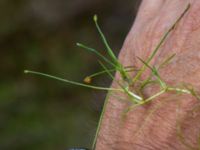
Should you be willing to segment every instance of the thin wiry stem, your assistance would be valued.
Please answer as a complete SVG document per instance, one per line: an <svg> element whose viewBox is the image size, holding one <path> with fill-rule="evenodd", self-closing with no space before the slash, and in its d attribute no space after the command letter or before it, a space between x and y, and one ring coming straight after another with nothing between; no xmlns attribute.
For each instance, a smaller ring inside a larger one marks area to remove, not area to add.
<svg viewBox="0 0 200 150"><path fill-rule="evenodd" d="M122 89L110 88L101 87L95 86L84 84L78 82L72 81L58 77L51 75L39 72L27 70L25 70L24 73L29 74L33 74L42 76L53 79L57 80L71 84L84 87L93 89L97 90L112 91L118 91L123 92L123 91Z"/></svg>
<svg viewBox="0 0 200 150"><path fill-rule="evenodd" d="M99 135L100 129L103 119L106 109L106 107L109 101L109 96L111 92L111 90L107 95L105 101L103 105L103 108L100 115L100 119L99 119L96 131L94 139L92 145L92 150L95 150L97 139Z"/></svg>
<svg viewBox="0 0 200 150"><path fill-rule="evenodd" d="M185 89L176 88L172 87L168 87L167 90L170 91L174 91L183 93L187 94L191 94L191 92L189 90Z"/></svg>
<svg viewBox="0 0 200 150"><path fill-rule="evenodd" d="M98 19L97 14L96 16L95 14L93 19L95 23L97 29L99 33L106 48L110 57L111 57L112 61L116 66L116 67L122 76L122 78L128 80L129 83L131 80L130 81L129 76L126 72L124 68L121 63L120 63L110 47L108 43L106 38L101 30L101 29L98 23Z"/></svg>
<svg viewBox="0 0 200 150"><path fill-rule="evenodd" d="M163 44L170 33L175 27L178 23L183 17L189 9L190 8L190 4L188 4L186 8L182 14L180 16L175 22L164 35L161 39L156 47L153 51L152 53L148 58L146 62L148 65L150 62L154 57L160 48L161 48L162 44ZM147 66L143 65L141 69L136 75L133 79L133 83L139 79L142 74L145 70Z"/></svg>
<svg viewBox="0 0 200 150"><path fill-rule="evenodd" d="M105 45L110 56L114 62L118 65L119 65L118 59L117 58L110 47L108 43L106 38L100 28L97 21L98 21L98 18L96 14L94 17L95 18L93 18L97 29L103 41L103 42Z"/></svg>
<svg viewBox="0 0 200 150"><path fill-rule="evenodd" d="M173 54L167 58L158 66L158 70L168 64L176 55L177 54Z"/></svg>
<svg viewBox="0 0 200 150"><path fill-rule="evenodd" d="M106 62L116 68L117 66L112 62L100 53L96 50L85 45L80 43L77 43L77 47L78 46L85 49L94 53L101 58Z"/></svg>
<svg viewBox="0 0 200 150"><path fill-rule="evenodd" d="M106 73L108 72L105 70L102 71L98 72L88 76L86 77L92 78ZM136 69L127 68L125 67L126 72L136 71L134 70ZM115 69L108 69L109 72L114 72L117 70Z"/></svg>
<svg viewBox="0 0 200 150"><path fill-rule="evenodd" d="M133 137L136 138L137 138L138 135L142 130L143 129L150 118L151 117L152 117L155 112L162 106L163 102L161 102L161 103L152 108L145 118L144 119L143 123L142 124L139 128L139 130L138 128L136 132L135 132Z"/></svg>
<svg viewBox="0 0 200 150"><path fill-rule="evenodd" d="M137 103L142 101L143 100L142 97L141 97L134 93L130 91L129 91L128 87L126 87L120 83L120 82L116 80L118 85L123 89L124 93L126 93L131 99L134 103ZM115 79L113 75L112 77L112 75L108 70L104 64L100 62L101 66L106 70L108 74L113 80L114 82Z"/></svg>
<svg viewBox="0 0 200 150"><path fill-rule="evenodd" d="M150 102L152 100L165 93L166 91L166 89L164 89L154 95L150 97L145 100L144 99L144 103Z"/></svg>
<svg viewBox="0 0 200 150"><path fill-rule="evenodd" d="M166 86L165 82L163 82L156 68L155 67L153 68L147 63L145 61L138 57L139 60L147 67L152 71L152 73L157 79L160 84L160 85L163 89L167 87Z"/></svg>
<svg viewBox="0 0 200 150"><path fill-rule="evenodd" d="M134 104L129 107L128 108L124 110L123 114L127 114L128 112L133 110L139 106L142 106L140 105L144 104L143 100L141 103Z"/></svg>

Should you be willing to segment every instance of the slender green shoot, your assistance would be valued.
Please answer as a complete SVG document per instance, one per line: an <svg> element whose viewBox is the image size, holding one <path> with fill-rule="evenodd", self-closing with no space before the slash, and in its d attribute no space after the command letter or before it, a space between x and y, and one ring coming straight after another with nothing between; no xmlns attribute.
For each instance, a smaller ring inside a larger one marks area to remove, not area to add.
<svg viewBox="0 0 200 150"><path fill-rule="evenodd" d="M107 97L105 102L104 105L103 109L101 113L99 122L97 128L93 142L92 147L92 149L95 149L96 143L100 130L100 126L103 119L103 117L105 113L106 108L109 98ZM100 61L99 62L102 67L114 82L115 80L115 78L114 77L109 70L110 69L106 69L108 68ZM117 81L118 85L123 89L125 88L118 82L120 81Z"/></svg>
<svg viewBox="0 0 200 150"><path fill-rule="evenodd" d="M111 74L111 72L115 72L117 70L115 69L108 69L107 71L105 70L98 72L88 76L84 79L85 83L91 83L92 78L102 75L106 73L107 73L108 70ZM136 69L129 67L125 67L125 71L128 72L136 71Z"/></svg>
<svg viewBox="0 0 200 150"><path fill-rule="evenodd" d="M95 23L97 29L102 39L102 40L106 47L110 57L111 57L112 61L116 63L115 64L119 66L120 65L118 59L117 58L110 47L108 43L106 38L105 37L98 24L98 19L97 15L94 15L93 19Z"/></svg>
<svg viewBox="0 0 200 150"><path fill-rule="evenodd" d="M161 91L146 99L145 99L144 103L147 103L153 100L163 94L166 93L166 89L165 89L161 90Z"/></svg>
<svg viewBox="0 0 200 150"><path fill-rule="evenodd" d="M146 87L148 86L146 85L150 85L158 83L160 83L156 80L152 80L151 78L153 78L151 76L149 77L141 83L140 88L140 90L142 90Z"/></svg>
<svg viewBox="0 0 200 150"><path fill-rule="evenodd" d="M130 91L128 86L126 86L122 85L119 81L115 80L114 76L110 73L104 64L100 62L101 66L106 70L108 74L113 80L114 81L116 81L119 86L123 89L124 93L126 93L131 99L130 100L134 103L141 103L143 100L143 98L136 94Z"/></svg>
<svg viewBox="0 0 200 150"><path fill-rule="evenodd" d="M171 62L171 61L176 55L177 54L173 54L167 58L158 66L158 71L161 67L162 68Z"/></svg>
<svg viewBox="0 0 200 150"><path fill-rule="evenodd" d="M188 4L186 8L182 14L180 16L175 22L163 36L156 47L148 58L146 62L148 65L157 53L158 51L161 47L167 38L168 36L171 32L176 26L178 23L183 17L189 9L190 8L190 4ZM133 83L137 81L145 70L146 69L146 65L143 65L141 69L133 79Z"/></svg>
<svg viewBox="0 0 200 150"><path fill-rule="evenodd" d="M99 25L98 23L98 19L97 15L94 15L93 19L95 23L97 29L99 33L106 48L110 57L112 60L112 62L117 66L115 67L119 69L118 70L120 73L123 79L127 80L128 82L132 81L129 79L129 76L126 72L124 68L121 63L120 63L110 47L108 43L106 38L101 30Z"/></svg>
<svg viewBox="0 0 200 150"><path fill-rule="evenodd" d="M103 120L104 115L106 110L106 107L109 101L110 94L113 92L111 90L107 95L105 101L103 105L103 108L101 112L99 121L97 127L96 131L92 145L92 150L95 150L97 139L99 135L101 124Z"/></svg>
<svg viewBox="0 0 200 150"><path fill-rule="evenodd" d="M107 103L108 103L108 99L110 98L107 97L105 102L104 105L103 109L101 113L99 123L96 131L94 141L93 139L92 149L95 149L96 143L100 130L100 126L105 112L105 108ZM110 72L100 60L99 63L102 67L103 67L106 72L111 78L112 79L114 80L114 77Z"/></svg>
<svg viewBox="0 0 200 150"><path fill-rule="evenodd" d="M178 93L191 94L191 92L189 90L185 89L176 88L172 87L168 87L167 90L168 91L174 91Z"/></svg>
<svg viewBox="0 0 200 150"><path fill-rule="evenodd" d="M138 107L142 105L143 103L144 105L144 100L143 102L132 105L131 105L123 111L123 115L126 115L129 111L133 110Z"/></svg>
<svg viewBox="0 0 200 150"><path fill-rule="evenodd" d="M33 74L49 78L53 79L67 83L75 85L84 87L93 89L97 90L112 91L119 91L123 92L123 91L122 89L110 88L101 87L89 85L88 84L84 84L77 82L76 82L69 80L58 77L51 75L39 72L27 70L25 70L24 73L27 74Z"/></svg>
<svg viewBox="0 0 200 150"><path fill-rule="evenodd" d="M166 86L165 82L163 82L156 68L154 66L153 68L143 60L142 59L138 57L138 58L145 66L151 70L153 74L157 79L163 89L167 88L166 87Z"/></svg>
<svg viewBox="0 0 200 150"><path fill-rule="evenodd" d="M99 63L105 71L110 77L112 80L115 80L115 78L111 73L107 67L100 61L98 61Z"/></svg>
<svg viewBox="0 0 200 150"><path fill-rule="evenodd" d="M85 45L80 43L75 44L77 45L77 46L89 51L94 53L106 62L111 65L117 69L117 68L116 64L115 64L108 59L96 50Z"/></svg>

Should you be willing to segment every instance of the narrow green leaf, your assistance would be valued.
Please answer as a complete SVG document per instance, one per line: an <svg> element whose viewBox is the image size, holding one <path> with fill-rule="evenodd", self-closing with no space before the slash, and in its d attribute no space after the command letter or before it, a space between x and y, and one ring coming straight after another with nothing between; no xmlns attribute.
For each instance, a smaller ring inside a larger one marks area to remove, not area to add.
<svg viewBox="0 0 200 150"><path fill-rule="evenodd" d="M170 63L172 59L177 55L175 54L173 54L167 58L159 65L158 69L159 69Z"/></svg>
<svg viewBox="0 0 200 150"><path fill-rule="evenodd" d="M166 88L166 85L162 80L159 74L157 69L154 67L152 67L146 62L140 58L138 56L138 58L146 67L150 69L155 77L156 77L162 88Z"/></svg>
<svg viewBox="0 0 200 150"><path fill-rule="evenodd" d="M109 72L108 71L108 70L104 64L100 62L100 63L105 70L106 70L110 77L118 83L118 84L124 91L129 97L131 97L132 102L137 103L141 103L142 99L141 97L130 91L129 90L127 86L126 87L122 85L119 81L115 80L114 76Z"/></svg>
<svg viewBox="0 0 200 150"><path fill-rule="evenodd" d="M190 8L190 4L189 3L184 11L175 22L170 28L166 31L161 39L151 54L148 58L146 62L147 64L154 58L158 51L161 47L170 33L176 26L178 23L183 17L189 9ZM140 77L145 70L147 66L145 65L143 65L141 69L136 75L133 79L133 82L136 82Z"/></svg>
<svg viewBox="0 0 200 150"><path fill-rule="evenodd" d="M39 72L27 70L25 70L24 73L29 74L33 74L49 78L57 80L71 84L84 87L98 90L113 91L119 91L123 92L122 91L121 89L109 88L94 86L81 83L73 81L67 80L62 78L47 74Z"/></svg>
<svg viewBox="0 0 200 150"><path fill-rule="evenodd" d="M79 47L80 47L94 53L106 62L114 67L118 67L113 63L100 53L96 50L85 45L80 43L75 44Z"/></svg>
<svg viewBox="0 0 200 150"><path fill-rule="evenodd" d="M108 43L106 38L100 28L99 24L98 23L98 19L97 15L94 15L94 21L97 29L99 33L106 48L110 57L111 57L113 62L117 65L119 65L119 62L117 58L110 47Z"/></svg>
<svg viewBox="0 0 200 150"><path fill-rule="evenodd" d="M137 57L141 62L153 72L154 72L153 68L146 62L142 59L139 57Z"/></svg>
<svg viewBox="0 0 200 150"><path fill-rule="evenodd" d="M115 80L114 76L113 76L107 67L100 61L98 61L99 63L106 72L111 78L113 80Z"/></svg>

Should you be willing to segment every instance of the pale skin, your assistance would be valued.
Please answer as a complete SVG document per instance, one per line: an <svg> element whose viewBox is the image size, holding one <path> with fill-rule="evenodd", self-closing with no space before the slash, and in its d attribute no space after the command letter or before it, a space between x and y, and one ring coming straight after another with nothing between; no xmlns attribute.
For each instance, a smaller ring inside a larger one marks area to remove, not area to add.
<svg viewBox="0 0 200 150"><path fill-rule="evenodd" d="M110 96L102 122L96 145L96 150L180 150L188 150L192 149L196 150L200 149L200 101L190 95L177 95L174 93L167 93L148 104L143 105L129 111L124 118L123 114L124 110L131 106L130 102L122 99L127 99L126 95L115 93ZM157 64L170 55L175 53L176 55L172 62L159 71L163 79L170 85L179 85L184 82L184 83L191 84L199 93L200 81L200 0L143 0L140 7L138 14L133 26L126 39L119 56L120 62L125 66L142 66L141 62L136 58L139 57L145 60L157 44L163 35L180 15L184 10L186 6L190 3L191 7L185 16L181 20L162 46L157 55L153 59L151 64ZM151 86L145 89L144 93L147 97L155 93L156 87ZM114 81L112 87L116 87L117 86ZM116 79L119 79L119 75L116 75ZM148 76L148 70L145 76L142 77Z"/></svg>

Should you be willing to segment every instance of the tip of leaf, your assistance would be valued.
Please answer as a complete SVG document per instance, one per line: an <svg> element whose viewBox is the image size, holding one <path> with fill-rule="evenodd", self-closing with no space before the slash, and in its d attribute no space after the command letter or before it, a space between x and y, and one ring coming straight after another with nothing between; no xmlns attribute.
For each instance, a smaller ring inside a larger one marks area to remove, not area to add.
<svg viewBox="0 0 200 150"><path fill-rule="evenodd" d="M188 3L187 6L187 8L190 8L191 7L191 3Z"/></svg>
<svg viewBox="0 0 200 150"><path fill-rule="evenodd" d="M95 14L93 17L93 19L96 23L98 19L98 18L99 17Z"/></svg>
<svg viewBox="0 0 200 150"><path fill-rule="evenodd" d="M26 74L30 72L28 70L24 70L25 75Z"/></svg>
<svg viewBox="0 0 200 150"><path fill-rule="evenodd" d="M76 43L77 46L81 46L81 44L80 43Z"/></svg>

